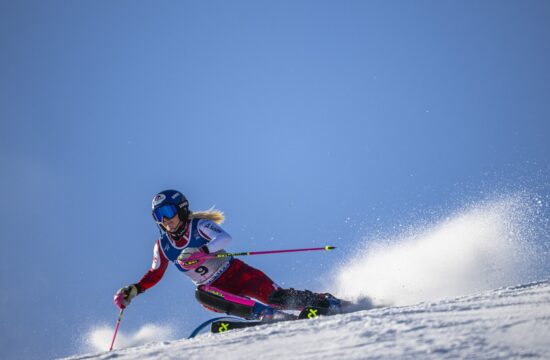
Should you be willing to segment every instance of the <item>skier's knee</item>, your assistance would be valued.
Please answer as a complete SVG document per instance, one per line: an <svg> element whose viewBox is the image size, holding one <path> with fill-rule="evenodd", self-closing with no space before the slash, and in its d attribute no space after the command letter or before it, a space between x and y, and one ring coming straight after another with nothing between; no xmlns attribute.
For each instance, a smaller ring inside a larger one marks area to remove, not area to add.
<svg viewBox="0 0 550 360"><path fill-rule="evenodd" d="M255 302L250 299L230 294L210 286L200 286L196 289L195 296L199 303L207 309L232 315L244 318L250 318L254 317L254 308Z"/></svg>

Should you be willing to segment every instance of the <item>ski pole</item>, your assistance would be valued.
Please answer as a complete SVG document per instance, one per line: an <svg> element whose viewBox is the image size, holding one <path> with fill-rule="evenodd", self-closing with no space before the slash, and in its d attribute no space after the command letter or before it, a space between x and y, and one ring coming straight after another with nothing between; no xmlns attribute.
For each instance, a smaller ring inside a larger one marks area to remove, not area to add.
<svg viewBox="0 0 550 360"><path fill-rule="evenodd" d="M118 330L122 317L124 309L121 309L119 314L114 333L110 347L109 351L112 351L113 347L116 337Z"/></svg>
<svg viewBox="0 0 550 360"><path fill-rule="evenodd" d="M337 248L333 246L326 246L324 247L311 248L293 249L282 250L260 251L254 251L235 253L227 253L213 254L209 254L203 257L208 259L229 257L236 256L243 256L260 255L273 254L294 252L317 251L327 251L332 250ZM184 263L186 266L191 265L197 262L197 260L192 260Z"/></svg>

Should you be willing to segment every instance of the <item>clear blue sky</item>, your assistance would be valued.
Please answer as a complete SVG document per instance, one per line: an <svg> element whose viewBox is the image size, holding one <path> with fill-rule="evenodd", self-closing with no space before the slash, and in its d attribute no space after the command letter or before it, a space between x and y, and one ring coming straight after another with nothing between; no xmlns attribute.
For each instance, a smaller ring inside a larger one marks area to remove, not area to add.
<svg viewBox="0 0 550 360"><path fill-rule="evenodd" d="M374 225L385 229L420 218L434 209L452 209L465 200L506 188L527 187L548 196L550 141L550 2L542 1L42 1L13 0L0 2L0 196L4 203L0 215L0 243L2 247L0 309L0 350L2 358L31 359L74 354L81 333L94 324L114 324L117 313L111 297L119 287L137 281L150 266L154 241L158 233L150 214L150 200L156 192L168 188L180 189L189 197L192 209L199 210L215 205L227 213L225 228L235 239L229 250L238 251L332 244L342 247L341 253L258 257L249 260L284 285L317 289L319 275L330 276L329 270ZM122 324L127 331L151 322L178 324L181 337L210 315L195 303L192 284L171 266L162 282L133 303Z"/></svg>

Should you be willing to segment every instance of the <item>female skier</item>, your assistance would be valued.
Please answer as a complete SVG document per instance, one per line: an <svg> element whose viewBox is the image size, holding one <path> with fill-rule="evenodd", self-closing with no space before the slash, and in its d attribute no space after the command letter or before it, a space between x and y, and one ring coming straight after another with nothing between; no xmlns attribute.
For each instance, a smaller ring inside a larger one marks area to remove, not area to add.
<svg viewBox="0 0 550 360"><path fill-rule="evenodd" d="M232 237L219 226L224 220L224 214L218 210L199 212L190 212L188 201L180 191L166 190L157 194L152 200L152 216L162 230L159 238L155 243L152 267L137 283L126 286L118 290L114 297L114 304L123 310L134 298L159 282L171 262L197 285L195 294L198 301L209 310L226 313L248 319L262 320L271 319L278 310L301 310L307 306L337 311L340 305L340 300L327 293L323 294L314 293L307 290L283 289L276 284L263 272L248 265L242 261L233 257L209 258L205 255L225 253L224 249L231 241Z"/></svg>

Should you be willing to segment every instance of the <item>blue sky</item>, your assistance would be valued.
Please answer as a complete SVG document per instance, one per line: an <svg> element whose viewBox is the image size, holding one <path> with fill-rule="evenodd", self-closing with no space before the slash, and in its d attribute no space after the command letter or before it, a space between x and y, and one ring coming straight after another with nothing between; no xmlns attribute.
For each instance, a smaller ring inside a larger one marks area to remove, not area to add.
<svg viewBox="0 0 550 360"><path fill-rule="evenodd" d="M340 261L373 226L383 230L423 218L436 209L451 211L468 199L482 198L489 193L522 187L548 197L550 114L550 3L543 1L205 1L113 1L21 1L0 3L0 195L5 203L0 216L1 267L0 348L4 358L39 358L69 355L77 351L81 334L93 325L115 323L117 312L111 297L119 287L137 281L150 266L157 231L150 214L150 200L160 189L177 188L188 196L192 209L201 210L214 205L227 213L225 228L234 238L231 251L259 250L332 244L343 248L340 253L259 257L247 259L281 284L318 289L318 277ZM152 322L176 324L181 337L210 315L195 303L192 285L171 267L161 283L133 303L122 323L127 330Z"/></svg>

